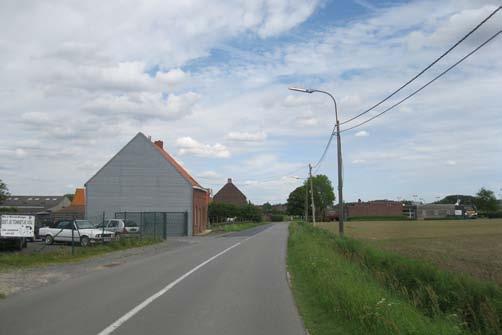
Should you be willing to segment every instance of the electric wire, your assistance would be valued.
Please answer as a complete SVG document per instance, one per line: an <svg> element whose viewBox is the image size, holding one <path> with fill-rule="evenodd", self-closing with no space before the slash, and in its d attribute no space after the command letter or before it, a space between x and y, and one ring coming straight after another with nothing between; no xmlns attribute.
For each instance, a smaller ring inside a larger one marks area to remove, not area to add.
<svg viewBox="0 0 502 335"><path fill-rule="evenodd" d="M351 118L340 123L342 125L350 122L368 113L388 100L402 90L411 83L436 64L465 40L484 24L500 10L502 6L500 6L496 9L476 26L435 60L416 75L405 83L392 93L379 102L373 105L373 106Z"/></svg>
<svg viewBox="0 0 502 335"><path fill-rule="evenodd" d="M366 120L348 128L341 130L340 133L349 131L359 127L377 118L398 106L409 99L417 94L447 73L486 45L502 33L502 30L500 30L476 48L463 57L431 80L407 96L391 106L381 112L370 118Z"/></svg>

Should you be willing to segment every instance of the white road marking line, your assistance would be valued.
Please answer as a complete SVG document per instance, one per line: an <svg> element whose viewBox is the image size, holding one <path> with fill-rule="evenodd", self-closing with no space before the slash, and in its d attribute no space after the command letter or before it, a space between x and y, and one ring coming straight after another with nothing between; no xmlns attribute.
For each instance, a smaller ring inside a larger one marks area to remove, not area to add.
<svg viewBox="0 0 502 335"><path fill-rule="evenodd" d="M225 253L238 246L243 242L248 240L252 237L249 237L231 246L210 258L195 267L177 279L172 282L156 293L148 298L128 312L98 334L99 335L107 335L113 332L124 323L150 304L157 299L167 292L183 280L199 269L201 268Z"/></svg>

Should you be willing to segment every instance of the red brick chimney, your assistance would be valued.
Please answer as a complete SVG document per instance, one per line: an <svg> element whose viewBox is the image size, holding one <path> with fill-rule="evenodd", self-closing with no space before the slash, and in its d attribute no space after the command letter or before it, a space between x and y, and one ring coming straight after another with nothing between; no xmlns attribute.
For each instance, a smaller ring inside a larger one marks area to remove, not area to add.
<svg viewBox="0 0 502 335"><path fill-rule="evenodd" d="M154 142L155 145L162 149L163 149L163 142L162 140L158 140Z"/></svg>

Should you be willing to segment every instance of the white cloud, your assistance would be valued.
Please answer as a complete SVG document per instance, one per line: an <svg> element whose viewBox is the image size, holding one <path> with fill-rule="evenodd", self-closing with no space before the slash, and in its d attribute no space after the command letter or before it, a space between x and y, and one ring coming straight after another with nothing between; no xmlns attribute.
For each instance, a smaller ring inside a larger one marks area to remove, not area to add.
<svg viewBox="0 0 502 335"><path fill-rule="evenodd" d="M39 112L29 112L22 114L21 117L24 122L30 123L41 124L45 124L49 122L50 120L49 116L47 113Z"/></svg>
<svg viewBox="0 0 502 335"><path fill-rule="evenodd" d="M15 155L19 158L23 158L27 156L27 151L23 149L19 148L18 147L15 151Z"/></svg>
<svg viewBox="0 0 502 335"><path fill-rule="evenodd" d="M189 75L189 74L178 68L174 68L176 69L169 70L168 72L157 72L156 77L159 81L164 82L167 84L170 89L172 89L182 84L188 79Z"/></svg>
<svg viewBox="0 0 502 335"><path fill-rule="evenodd" d="M298 117L297 119L297 123L302 126L315 126L319 124L319 120L315 117L305 116L303 117Z"/></svg>
<svg viewBox="0 0 502 335"><path fill-rule="evenodd" d="M100 96L86 104L85 109L94 113L99 114L104 112L116 114L128 114L131 116L139 118L156 117L166 119L178 119L183 118L191 114L194 107L201 97L198 93L188 92L180 95L172 94L168 96L166 100L161 93L156 93L142 92L140 93L131 93L117 96L108 94Z"/></svg>
<svg viewBox="0 0 502 335"><path fill-rule="evenodd" d="M357 137L367 137L369 136L369 132L366 131L366 130L362 130L355 133L356 138Z"/></svg>
<svg viewBox="0 0 502 335"><path fill-rule="evenodd" d="M96 166L79 166L89 159L100 167L139 130L165 140L167 147L188 134L202 141L180 147L187 165L197 171L209 170L257 183L246 190L252 201L284 199L294 187L279 178L305 162L317 160L334 122L333 104L326 95L293 93L286 88L295 84L327 90L335 94L342 121L366 109L411 77L488 13L497 1L429 0L384 6L373 12L339 21L318 22L315 15L305 26L298 25L309 18L317 3L282 0L224 1L209 4L200 0L177 2L150 0L138 4L127 1L120 3L109 1L98 7L86 3L72 4L57 2L20 6L15 1L0 4L0 116L7 125L0 134L0 165L13 190L20 192L62 192L61 185L82 183L95 172ZM387 189L389 193L412 188L429 192L463 191L475 184L491 185L502 163L500 159L501 144L492 138L501 138L500 94L502 63L499 43L494 42L402 106L367 124L364 129L371 133L371 147L354 136L358 130L344 133L342 142L345 161L355 165L345 171L348 200L359 191L367 198ZM456 60L500 25L500 12L497 19L484 26L433 70L439 71ZM333 145L322 167L333 181L337 179ZM28 176L45 175L50 181L27 182ZM232 158L208 163L207 157L231 156ZM30 153L21 159L16 156L16 148ZM456 161L454 178L447 160ZM280 181L263 183L263 179L278 176ZM267 145L261 145L261 133L267 135ZM469 152L471 164L466 164L465 152ZM433 182L436 176L441 176L442 182ZM34 142L21 144L23 138ZM421 80L431 79L429 72Z"/></svg>
<svg viewBox="0 0 502 335"><path fill-rule="evenodd" d="M259 132L230 132L224 137L228 140L232 141L249 142L262 142L266 140L267 136L267 134L263 131Z"/></svg>
<svg viewBox="0 0 502 335"><path fill-rule="evenodd" d="M188 154L197 156L201 157L222 158L230 158L230 152L224 145L217 143L213 145L204 144L197 141L190 137L181 137L176 140L176 145L178 146L180 155L184 155Z"/></svg>
<svg viewBox="0 0 502 335"><path fill-rule="evenodd" d="M217 172L209 170L208 171L204 171L198 174L199 177L210 178L219 178L220 176Z"/></svg>
<svg viewBox="0 0 502 335"><path fill-rule="evenodd" d="M193 92L189 92L182 95L172 95L168 97L167 104L167 113L172 116L177 116L179 117L190 114L192 110L195 105L200 99L200 95Z"/></svg>
<svg viewBox="0 0 502 335"><path fill-rule="evenodd" d="M447 163L447 165L449 165L453 166L457 164L457 162L453 160L449 160L445 163Z"/></svg>
<svg viewBox="0 0 502 335"><path fill-rule="evenodd" d="M313 101L308 99L304 96L299 94L297 95L287 95L285 99L284 100L283 105L287 107L301 107L310 105Z"/></svg>

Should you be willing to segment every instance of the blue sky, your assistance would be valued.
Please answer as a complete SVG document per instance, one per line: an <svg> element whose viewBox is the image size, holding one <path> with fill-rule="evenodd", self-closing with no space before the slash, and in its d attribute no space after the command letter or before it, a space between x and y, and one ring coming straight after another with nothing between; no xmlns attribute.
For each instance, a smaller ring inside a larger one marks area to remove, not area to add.
<svg viewBox="0 0 502 335"><path fill-rule="evenodd" d="M496 8L498 1L327 1L313 0L300 2L281 0L203 2L198 0L175 2L150 0L141 2L71 3L60 1L19 5L15 0L0 4L0 116L5 126L0 133L0 176L14 194L62 194L79 187L139 131L165 142L165 146L202 184L217 191L230 176L253 203L284 202L290 192L302 182L292 176L305 177L308 163L317 162L335 120L330 99L320 94L305 95L286 90L289 85L326 89L336 96L342 121L369 107L419 71ZM412 198L415 194L429 202L450 193L474 194L482 185L502 193L502 121L500 88L502 84L502 44L499 38L418 96L380 118L360 128L343 134L345 196L347 200ZM410 92L471 50L502 26L500 13L398 98ZM327 174L336 186L336 157L333 145L317 173Z"/></svg>

